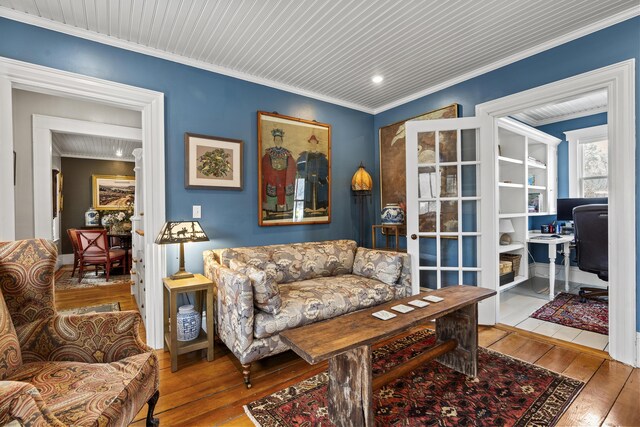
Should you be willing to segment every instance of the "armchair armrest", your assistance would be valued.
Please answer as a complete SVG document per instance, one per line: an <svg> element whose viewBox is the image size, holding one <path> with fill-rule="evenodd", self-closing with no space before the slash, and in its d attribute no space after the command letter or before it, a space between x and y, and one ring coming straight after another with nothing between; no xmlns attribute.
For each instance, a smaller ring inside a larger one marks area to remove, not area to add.
<svg viewBox="0 0 640 427"><path fill-rule="evenodd" d="M134 311L98 313L76 315L63 315L57 314L50 318L24 325L16 331L19 339L24 363L39 361L74 361L86 363L108 363L117 361L127 357L151 351L142 341L139 334L139 328L141 321L140 315Z"/></svg>
<svg viewBox="0 0 640 427"><path fill-rule="evenodd" d="M252 345L254 330L254 315L253 290L250 279L245 275L223 266L213 259L205 259L205 273L214 283L217 289L216 298L216 321L218 334L221 339L234 354L241 360L243 353Z"/></svg>
<svg viewBox="0 0 640 427"><path fill-rule="evenodd" d="M38 426L47 426L64 427L64 425L50 412L38 391L33 385L24 382L12 381L0 381L0 425L6 425L14 420L19 421L21 425Z"/></svg>

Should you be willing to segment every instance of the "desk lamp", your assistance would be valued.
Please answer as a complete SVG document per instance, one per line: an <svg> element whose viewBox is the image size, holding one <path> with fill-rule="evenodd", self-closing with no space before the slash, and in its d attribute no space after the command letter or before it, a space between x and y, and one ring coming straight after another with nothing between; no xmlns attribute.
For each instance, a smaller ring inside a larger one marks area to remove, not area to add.
<svg viewBox="0 0 640 427"><path fill-rule="evenodd" d="M500 245L507 245L511 244L512 240L511 236L507 233L511 233L515 232L515 230L512 223L510 219L499 219L499 232L502 233L500 237Z"/></svg>
<svg viewBox="0 0 640 427"><path fill-rule="evenodd" d="M173 280L189 278L194 276L193 274L185 271L184 250L184 242L201 242L210 240L200 225L198 221L167 221L164 225L160 233L154 242L157 244L171 244L180 243L179 270L170 277Z"/></svg>

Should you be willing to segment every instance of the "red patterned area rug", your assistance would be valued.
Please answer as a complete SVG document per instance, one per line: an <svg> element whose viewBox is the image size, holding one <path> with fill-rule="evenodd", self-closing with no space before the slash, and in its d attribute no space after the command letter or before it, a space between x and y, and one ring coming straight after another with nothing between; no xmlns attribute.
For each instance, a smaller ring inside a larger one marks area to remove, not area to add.
<svg viewBox="0 0 640 427"><path fill-rule="evenodd" d="M587 299L585 303L581 303L578 295L561 292L554 300L546 304L531 315L530 317L562 325L606 335L608 335L608 301L600 300Z"/></svg>
<svg viewBox="0 0 640 427"><path fill-rule="evenodd" d="M554 425L585 384L583 383L481 347L479 351L478 377L474 379L454 371L434 361L388 384L374 393L374 408L376 425L393 426L497 426ZM245 406L245 411L255 425L265 427L286 426L334 426L328 418L327 405L327 387L328 375L326 371ZM373 373L378 375L419 354L435 344L435 337L432 332L422 331L398 340L373 351Z"/></svg>

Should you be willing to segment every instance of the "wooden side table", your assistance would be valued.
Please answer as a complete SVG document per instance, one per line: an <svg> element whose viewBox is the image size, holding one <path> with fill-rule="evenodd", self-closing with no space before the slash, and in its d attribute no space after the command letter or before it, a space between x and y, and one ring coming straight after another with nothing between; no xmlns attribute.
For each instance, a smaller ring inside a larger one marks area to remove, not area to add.
<svg viewBox="0 0 640 427"><path fill-rule="evenodd" d="M399 246L399 235L401 227L402 228L406 226L403 224L399 225L375 224L372 227L372 249L376 249L376 230L381 229L385 236L385 247L379 249L400 251ZM395 245L392 249L390 246L390 236L392 232L395 237Z"/></svg>
<svg viewBox="0 0 640 427"><path fill-rule="evenodd" d="M214 313L214 306L213 283L202 274L196 274L191 278L174 280L169 278L163 278L164 290L164 336L165 350L169 350L171 355L171 371L175 372L178 368L177 360L179 355L198 350L207 349L207 361L212 361L214 357L214 329L213 325ZM201 329L198 337L191 341L182 342L177 340L177 299L178 293L195 292L196 296L194 307L197 313L202 313L203 305L203 295L206 302L206 322L207 332Z"/></svg>

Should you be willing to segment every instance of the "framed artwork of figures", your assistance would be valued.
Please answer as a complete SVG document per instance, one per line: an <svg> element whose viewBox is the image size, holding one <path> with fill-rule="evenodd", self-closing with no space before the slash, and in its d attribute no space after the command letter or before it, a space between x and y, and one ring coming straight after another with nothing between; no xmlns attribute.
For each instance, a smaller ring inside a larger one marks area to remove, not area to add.
<svg viewBox="0 0 640 427"><path fill-rule="evenodd" d="M272 113L258 111L258 143L259 225L264 226L330 223L331 211L331 125Z"/></svg>

